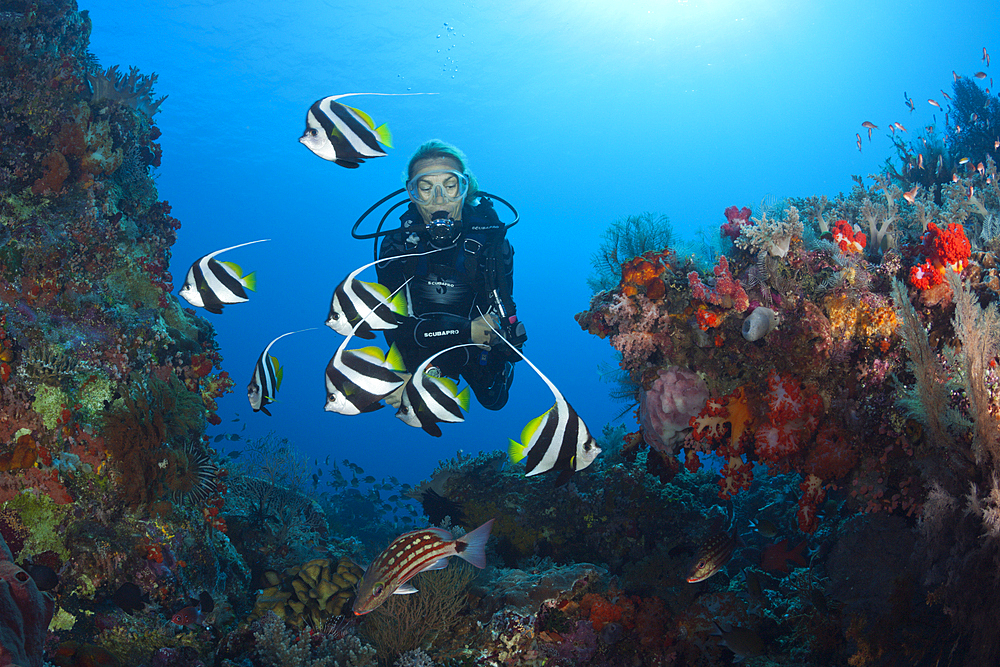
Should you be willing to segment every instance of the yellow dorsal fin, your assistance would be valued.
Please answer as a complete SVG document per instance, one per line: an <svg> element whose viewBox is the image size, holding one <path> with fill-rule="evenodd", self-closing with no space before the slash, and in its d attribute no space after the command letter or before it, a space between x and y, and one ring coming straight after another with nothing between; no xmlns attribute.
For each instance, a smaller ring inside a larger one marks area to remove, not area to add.
<svg viewBox="0 0 1000 667"><path fill-rule="evenodd" d="M367 113L357 108L346 105L342 105L346 108L352 111L362 119L371 129L375 129L374 121Z"/></svg>
<svg viewBox="0 0 1000 667"><path fill-rule="evenodd" d="M352 351L357 354L361 354L378 359L380 361L385 362L385 356L382 350L375 346L368 346L366 347L353 350Z"/></svg>
<svg viewBox="0 0 1000 667"><path fill-rule="evenodd" d="M441 378L436 378L442 385L446 387L451 395L457 398L458 390L457 386L457 382L451 378L446 376L439 377Z"/></svg>
<svg viewBox="0 0 1000 667"><path fill-rule="evenodd" d="M242 270L240 266L234 262L230 261L221 261L220 264L224 265L229 268L233 271L237 277L242 277Z"/></svg>
<svg viewBox="0 0 1000 667"><path fill-rule="evenodd" d="M275 390L279 389L282 381L283 375L283 369L284 368L280 367L278 359L274 355L269 355L269 357L274 369L276 381L275 386Z"/></svg>
<svg viewBox="0 0 1000 667"><path fill-rule="evenodd" d="M525 443L530 443L535 432L546 416L551 412L551 408L539 416L529 421L522 430L521 437L521 441Z"/></svg>

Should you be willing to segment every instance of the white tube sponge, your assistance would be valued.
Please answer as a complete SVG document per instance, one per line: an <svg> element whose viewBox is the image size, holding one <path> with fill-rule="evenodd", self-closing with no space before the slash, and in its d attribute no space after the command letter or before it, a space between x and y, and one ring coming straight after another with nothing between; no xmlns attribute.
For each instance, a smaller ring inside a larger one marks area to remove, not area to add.
<svg viewBox="0 0 1000 667"><path fill-rule="evenodd" d="M758 306L752 312L744 321L742 328L742 334L745 339L752 342L761 339L773 330L777 325L777 315L775 311L769 308Z"/></svg>

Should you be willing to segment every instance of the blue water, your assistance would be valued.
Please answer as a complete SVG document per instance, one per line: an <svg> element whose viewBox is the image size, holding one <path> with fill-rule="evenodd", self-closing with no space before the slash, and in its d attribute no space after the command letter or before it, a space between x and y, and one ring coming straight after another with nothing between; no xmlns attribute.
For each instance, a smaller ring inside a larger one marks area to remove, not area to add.
<svg viewBox="0 0 1000 667"><path fill-rule="evenodd" d="M213 322L236 391L219 402L223 425L208 432L285 436L310 458L350 459L375 476L394 475L412 483L427 477L441 458L499 448L552 403L551 392L521 363L510 402L500 414L473 405L463 424L445 425L439 440L397 421L389 409L355 418L324 412L323 368L342 339L323 325L332 289L350 270L372 259L372 243L352 240L350 226L369 205L399 186L411 151L426 140L437 137L463 148L483 188L507 198L521 213L521 223L508 234L516 250L515 298L530 339L523 350L561 389L596 434L625 406L610 400L597 364L615 362L610 345L579 329L572 315L587 308L591 294L585 282L602 231L618 216L646 212L667 213L681 238L695 243L700 230L716 236L727 205L756 205L764 196L832 196L851 189L851 175L875 173L893 153L887 126L900 121L914 140L937 110L925 101L951 89L952 71L967 75L983 69L982 47L1000 54L1000 12L992 0L957 3L872 1L536 2L199 2L80 0L93 19L91 50L105 67L116 64L160 75L154 93L170 95L155 118L164 154L157 187L183 225L170 264L177 288L193 259L216 249L260 238L274 239L225 256L258 274L258 290L249 303L228 307L222 315L203 314ZM435 92L434 96L353 98L350 102L393 130L394 150L351 171L321 160L298 143L308 106L319 98L346 92ZM280 333L310 326L321 329L281 340L272 350L286 370L272 417L252 413L243 391L263 346ZM862 121L880 125L869 143ZM904 92L917 103L913 114L904 106Z"/></svg>

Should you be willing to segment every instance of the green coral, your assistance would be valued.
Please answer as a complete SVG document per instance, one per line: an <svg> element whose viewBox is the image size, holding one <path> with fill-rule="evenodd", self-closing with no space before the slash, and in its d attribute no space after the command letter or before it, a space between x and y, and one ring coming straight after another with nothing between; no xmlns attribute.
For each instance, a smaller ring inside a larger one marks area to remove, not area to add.
<svg viewBox="0 0 1000 667"><path fill-rule="evenodd" d="M49 625L49 631L67 631L72 629L76 622L77 618L64 609L60 608L53 617Z"/></svg>
<svg viewBox="0 0 1000 667"><path fill-rule="evenodd" d="M48 385L40 384L35 392L35 399L31 407L41 418L46 428L51 429L55 428L64 407L70 403L68 396L61 389Z"/></svg>
<svg viewBox="0 0 1000 667"><path fill-rule="evenodd" d="M28 529L28 537L21 552L21 557L29 557L51 550L58 554L65 562L70 556L63 537L63 531L60 524L69 506L56 504L52 498L44 494L39 494L31 490L25 490L4 504L5 508L13 509L19 516L22 522Z"/></svg>
<svg viewBox="0 0 1000 667"><path fill-rule="evenodd" d="M107 377L99 376L94 376L91 380L87 381L81 388L78 394L78 401L82 406L83 410L90 415L95 415L101 412L104 408L105 401L111 401L113 396L113 391L111 382Z"/></svg>

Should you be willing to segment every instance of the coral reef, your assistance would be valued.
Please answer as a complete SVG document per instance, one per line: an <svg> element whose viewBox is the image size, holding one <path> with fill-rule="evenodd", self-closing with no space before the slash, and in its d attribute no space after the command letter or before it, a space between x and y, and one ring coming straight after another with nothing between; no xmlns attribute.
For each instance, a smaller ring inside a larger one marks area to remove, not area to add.
<svg viewBox="0 0 1000 667"><path fill-rule="evenodd" d="M579 665L854 664L995 664L1000 656L992 610L1000 601L1000 233L996 146L983 133L995 124L997 99L968 79L955 80L955 109L983 108L961 135L928 132L921 147L895 143L899 162L837 197L795 198L724 210L718 245L700 260L678 250L666 215L626 215L611 224L594 258L593 300L576 320L619 352L623 391L639 404L637 431L605 427L600 460L560 489L524 475L499 452L444 461L419 488L372 476L350 461L318 464L275 435L244 443L239 459L221 458L204 430L220 423L217 399L233 389L210 325L171 296L170 250L180 227L151 177L163 157L154 117L166 96L155 97L156 75L99 63L88 51L89 17L68 0L8 4L0 14L0 547L0 662L65 667L136 665L151 667L335 665ZM450 529L495 520L485 571L458 566L417 576L415 595L395 597L371 614L356 619L349 613L361 563L398 535L424 523L417 502L432 523ZM722 536L712 577L688 584L693 559Z"/></svg>

